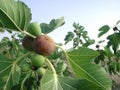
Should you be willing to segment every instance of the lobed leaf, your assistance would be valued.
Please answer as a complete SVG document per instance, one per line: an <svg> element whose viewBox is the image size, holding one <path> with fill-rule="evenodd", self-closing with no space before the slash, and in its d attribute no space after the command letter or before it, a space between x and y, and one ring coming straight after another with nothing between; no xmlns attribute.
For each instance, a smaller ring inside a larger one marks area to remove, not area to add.
<svg viewBox="0 0 120 90"><path fill-rule="evenodd" d="M100 37L108 32L110 28L108 25L105 25L103 26L99 29L100 33L99 32L98 37Z"/></svg>
<svg viewBox="0 0 120 90"><path fill-rule="evenodd" d="M109 40L107 45L109 48L111 45L114 52L115 53L116 53L119 47L120 41L120 33L115 33L110 35L106 38Z"/></svg>
<svg viewBox="0 0 120 90"><path fill-rule="evenodd" d="M53 74L52 72L48 71L47 70L41 81L41 83L40 90L63 90L58 80L57 74Z"/></svg>
<svg viewBox="0 0 120 90"><path fill-rule="evenodd" d="M65 37L64 39L65 43L66 44L71 41L72 41L74 37L74 33L72 32L68 32L68 33Z"/></svg>
<svg viewBox="0 0 120 90"><path fill-rule="evenodd" d="M111 87L112 83L110 78L106 71L100 66L95 64L94 63L93 61L95 57L97 57L99 55L98 52L95 51L87 48L81 48L83 47L79 48L76 50L75 50L68 52L68 56L71 67L72 68L74 73L75 73L76 77L77 78L81 79L85 79L93 83L99 87L103 88L100 90L111 90Z"/></svg>
<svg viewBox="0 0 120 90"><path fill-rule="evenodd" d="M30 10L24 3L19 0L0 0L0 28L4 28L8 30L22 31L27 29L28 26L31 20L31 14Z"/></svg>
<svg viewBox="0 0 120 90"><path fill-rule="evenodd" d="M103 88L99 87L93 83L87 80L83 79L76 79L68 77L63 77L57 76L59 77L59 81L63 89L64 90L103 90L101 89Z"/></svg>
<svg viewBox="0 0 120 90"><path fill-rule="evenodd" d="M51 32L57 28L63 25L64 23L64 17L59 18L61 19L52 19L49 24L43 23L40 24L40 25L42 32L42 33L47 34Z"/></svg>
<svg viewBox="0 0 120 90"><path fill-rule="evenodd" d="M20 76L20 70L19 66L13 64L12 60L9 59L3 55L0 54L0 90L11 90L12 86L16 85L17 84L18 84Z"/></svg>
<svg viewBox="0 0 120 90"><path fill-rule="evenodd" d="M58 76L57 75L52 73L49 71L48 70L42 79L41 84L42 85L38 88L41 90L103 90L101 88L97 86L93 83L86 80L82 79L81 80L68 77L64 77Z"/></svg>
<svg viewBox="0 0 120 90"><path fill-rule="evenodd" d="M120 21L119 19L116 23L117 26L120 22Z"/></svg>

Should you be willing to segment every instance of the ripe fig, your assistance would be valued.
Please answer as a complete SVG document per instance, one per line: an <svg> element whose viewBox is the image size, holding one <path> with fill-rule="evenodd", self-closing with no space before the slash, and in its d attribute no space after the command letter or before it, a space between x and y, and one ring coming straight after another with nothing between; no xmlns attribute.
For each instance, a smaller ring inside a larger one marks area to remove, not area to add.
<svg viewBox="0 0 120 90"><path fill-rule="evenodd" d="M32 65L38 68L42 66L45 62L45 57L41 55L35 55L31 58L32 64Z"/></svg>
<svg viewBox="0 0 120 90"><path fill-rule="evenodd" d="M24 63L21 68L21 71L24 72L29 72L27 71L31 70L31 65L27 63Z"/></svg>
<svg viewBox="0 0 120 90"><path fill-rule="evenodd" d="M37 36L34 40L33 44L33 48L35 52L42 55L47 56L51 54L52 54L55 49L55 44L54 40L50 37L46 35L41 35Z"/></svg>
<svg viewBox="0 0 120 90"><path fill-rule="evenodd" d="M41 30L40 25L36 22L34 22L30 24L27 30L27 32L31 33L32 35L37 36L41 34Z"/></svg>
<svg viewBox="0 0 120 90"><path fill-rule="evenodd" d="M47 69L42 68L44 67L39 67L41 68L38 68L37 73L39 77L40 75L40 77L44 75L46 70Z"/></svg>
<svg viewBox="0 0 120 90"><path fill-rule="evenodd" d="M22 41L22 45L26 50L33 51L33 43L34 39L33 38L29 36L25 36Z"/></svg>

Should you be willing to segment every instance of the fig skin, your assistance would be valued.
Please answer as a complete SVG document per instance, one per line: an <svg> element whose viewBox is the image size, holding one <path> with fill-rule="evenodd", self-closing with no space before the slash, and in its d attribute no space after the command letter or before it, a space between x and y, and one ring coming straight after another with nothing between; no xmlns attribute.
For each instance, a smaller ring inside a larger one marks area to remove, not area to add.
<svg viewBox="0 0 120 90"><path fill-rule="evenodd" d="M34 40L33 44L33 48L35 52L42 55L47 56L51 55L55 49L55 43L53 39L47 35L41 35L37 36Z"/></svg>
<svg viewBox="0 0 120 90"><path fill-rule="evenodd" d="M39 77L42 77L45 73L46 71L47 70L42 67L41 67L39 68L38 68L37 72Z"/></svg>
<svg viewBox="0 0 120 90"><path fill-rule="evenodd" d="M27 72L31 70L31 65L27 63L24 63L21 68L22 72Z"/></svg>
<svg viewBox="0 0 120 90"><path fill-rule="evenodd" d="M22 45L26 50L33 51L34 49L33 48L33 44L34 38L33 38L29 36L25 36L22 40Z"/></svg>
<svg viewBox="0 0 120 90"><path fill-rule="evenodd" d="M31 62L32 60L32 65L38 68L45 64L45 57L41 55L34 55L33 57L32 55Z"/></svg>
<svg viewBox="0 0 120 90"><path fill-rule="evenodd" d="M28 32L35 36L37 36L41 34L41 30L40 26L37 22L34 22L30 23L30 24L27 31Z"/></svg>

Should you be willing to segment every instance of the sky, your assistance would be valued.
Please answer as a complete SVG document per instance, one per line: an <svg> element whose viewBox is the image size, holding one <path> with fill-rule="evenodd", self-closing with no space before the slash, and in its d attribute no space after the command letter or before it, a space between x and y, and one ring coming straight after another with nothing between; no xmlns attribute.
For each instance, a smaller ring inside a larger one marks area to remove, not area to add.
<svg viewBox="0 0 120 90"><path fill-rule="evenodd" d="M30 9L31 9L32 17L32 21L36 21L39 23L49 23L51 19L57 19L61 17L62 16L64 16L65 24L61 27L57 29L51 33L49 35L58 43L64 43L64 38L68 31L72 31L74 30L73 25L72 27L73 22L80 23L78 24L83 25L88 32L88 36L89 34L90 38L97 39L98 31L98 30L101 26L106 25L106 24L112 26L110 27L114 27L115 23L120 19L120 0L21 0L26 4L27 4ZM8 36L8 34L6 32L3 36L3 34L1 35L0 33L0 37Z"/></svg>

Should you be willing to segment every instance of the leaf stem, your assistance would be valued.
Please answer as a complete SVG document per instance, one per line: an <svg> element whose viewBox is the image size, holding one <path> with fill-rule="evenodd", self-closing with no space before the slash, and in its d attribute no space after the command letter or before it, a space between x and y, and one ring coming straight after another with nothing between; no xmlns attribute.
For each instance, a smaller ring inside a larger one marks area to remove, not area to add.
<svg viewBox="0 0 120 90"><path fill-rule="evenodd" d="M22 82L21 83L21 89L19 90L24 90L24 84L27 79L30 75L31 74L26 74L26 75Z"/></svg>
<svg viewBox="0 0 120 90"><path fill-rule="evenodd" d="M35 38L37 37L25 31L22 31L23 33L33 38Z"/></svg>
<svg viewBox="0 0 120 90"><path fill-rule="evenodd" d="M47 64L49 68L50 70L51 68L51 72L52 70L53 74L56 74L56 71L51 62L46 58L47 59L45 59Z"/></svg>

